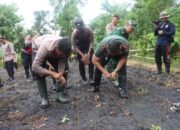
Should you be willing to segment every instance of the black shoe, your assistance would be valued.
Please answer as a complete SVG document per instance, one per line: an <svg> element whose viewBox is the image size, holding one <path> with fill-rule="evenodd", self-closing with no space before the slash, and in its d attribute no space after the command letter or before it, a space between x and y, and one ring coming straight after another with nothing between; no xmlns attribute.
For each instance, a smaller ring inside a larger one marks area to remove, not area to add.
<svg viewBox="0 0 180 130"><path fill-rule="evenodd" d="M3 87L3 84L0 84L0 87Z"/></svg>
<svg viewBox="0 0 180 130"><path fill-rule="evenodd" d="M95 86L93 86L91 90L93 92L99 92L100 91L99 87Z"/></svg>
<svg viewBox="0 0 180 130"><path fill-rule="evenodd" d="M163 72L161 70L157 70L157 74L161 74Z"/></svg>
<svg viewBox="0 0 180 130"><path fill-rule="evenodd" d="M128 100L128 96L127 91L126 93L123 89L119 91L120 97L123 98L127 98Z"/></svg>

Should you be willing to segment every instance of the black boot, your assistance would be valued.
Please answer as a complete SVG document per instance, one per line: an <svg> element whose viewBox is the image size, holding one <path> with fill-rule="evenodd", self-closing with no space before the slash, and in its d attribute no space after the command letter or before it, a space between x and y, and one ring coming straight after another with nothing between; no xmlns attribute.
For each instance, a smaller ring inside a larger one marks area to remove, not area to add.
<svg viewBox="0 0 180 130"><path fill-rule="evenodd" d="M99 86L97 86L93 85L91 91L94 92L99 92L100 91Z"/></svg>
<svg viewBox="0 0 180 130"><path fill-rule="evenodd" d="M170 63L166 63L165 66L165 70L168 75L170 72Z"/></svg>
<svg viewBox="0 0 180 130"><path fill-rule="evenodd" d="M125 76L121 76L118 78L119 82L119 91L120 97L124 98L128 98L128 94L127 93L125 83L126 85L126 77Z"/></svg>
<svg viewBox="0 0 180 130"><path fill-rule="evenodd" d="M1 78L0 80L0 87L3 87L3 85L1 81Z"/></svg>
<svg viewBox="0 0 180 130"><path fill-rule="evenodd" d="M162 65L158 64L157 65L157 74L161 74L162 72Z"/></svg>
<svg viewBox="0 0 180 130"><path fill-rule="evenodd" d="M93 92L99 92L99 90L100 92L99 87L95 86L93 86L91 90Z"/></svg>
<svg viewBox="0 0 180 130"><path fill-rule="evenodd" d="M3 84L0 83L0 87L3 87Z"/></svg>

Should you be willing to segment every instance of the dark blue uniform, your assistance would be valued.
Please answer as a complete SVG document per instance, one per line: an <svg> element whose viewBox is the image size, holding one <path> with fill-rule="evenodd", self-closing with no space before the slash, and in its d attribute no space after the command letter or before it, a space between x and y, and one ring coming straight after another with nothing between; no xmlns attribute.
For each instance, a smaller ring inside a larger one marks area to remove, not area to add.
<svg viewBox="0 0 180 130"><path fill-rule="evenodd" d="M163 57L163 61L165 65L166 72L169 73L170 71L170 49L173 37L175 34L175 27L173 23L169 21L166 23L161 23L159 24L157 29L154 30L154 35L157 36L157 41L155 47L155 59L158 71L158 73L161 73L162 63L161 57ZM159 35L158 31L163 31L162 35Z"/></svg>

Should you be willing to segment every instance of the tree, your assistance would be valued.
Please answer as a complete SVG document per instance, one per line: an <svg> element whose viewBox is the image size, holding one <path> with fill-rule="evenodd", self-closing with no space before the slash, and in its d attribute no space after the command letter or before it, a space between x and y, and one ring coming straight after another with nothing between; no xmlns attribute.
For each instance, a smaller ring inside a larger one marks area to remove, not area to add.
<svg viewBox="0 0 180 130"><path fill-rule="evenodd" d="M61 32L61 36L62 35L69 37L70 37L72 32L73 26L73 24L74 18L80 16L79 9L78 11L78 6L83 5L86 0L50 0L50 4L53 6L54 10L54 15L55 23L57 26L58 24Z"/></svg>
<svg viewBox="0 0 180 130"><path fill-rule="evenodd" d="M9 5L0 4L0 35L2 35L6 37L9 41L13 42L16 50L17 51L19 52L23 39L24 35L24 29L20 24L20 23L22 19L21 17L17 15L17 12L18 10L15 4Z"/></svg>
<svg viewBox="0 0 180 130"><path fill-rule="evenodd" d="M135 15L136 20L138 24L137 25L136 35L137 39L142 35L147 33L152 32L152 21L158 19L159 19L159 15L161 11L165 10L165 9L174 5L175 1L175 0L144 0L136 0L136 3L132 11Z"/></svg>
<svg viewBox="0 0 180 130"><path fill-rule="evenodd" d="M40 11L35 11L34 14L35 18L35 22L32 28L33 31L37 33L50 33L50 29L51 31L53 27L51 25L52 21L50 17L50 13L51 12L42 10Z"/></svg>

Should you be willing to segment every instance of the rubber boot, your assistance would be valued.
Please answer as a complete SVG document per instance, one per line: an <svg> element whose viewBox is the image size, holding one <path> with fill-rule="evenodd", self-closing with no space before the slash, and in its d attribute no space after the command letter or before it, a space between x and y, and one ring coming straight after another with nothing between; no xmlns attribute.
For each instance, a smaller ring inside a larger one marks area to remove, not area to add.
<svg viewBox="0 0 180 130"><path fill-rule="evenodd" d="M45 108L48 107L49 104L47 91L46 80L44 79L39 79L37 80L36 81L37 85L39 93L40 93L41 99L41 108Z"/></svg>
<svg viewBox="0 0 180 130"><path fill-rule="evenodd" d="M170 72L170 63L166 63L165 66L165 70L168 75Z"/></svg>
<svg viewBox="0 0 180 130"><path fill-rule="evenodd" d="M56 86L56 101L58 101L62 103L68 103L70 100L64 97L66 96L64 94L65 86L59 86L57 81Z"/></svg>
<svg viewBox="0 0 180 130"><path fill-rule="evenodd" d="M99 92L100 91L99 86L96 86L94 84L91 90L93 92Z"/></svg>
<svg viewBox="0 0 180 130"><path fill-rule="evenodd" d="M128 98L126 87L125 83L126 85L126 77L124 76L120 76L118 77L119 83L119 91L120 97L124 98Z"/></svg>
<svg viewBox="0 0 180 130"><path fill-rule="evenodd" d="M3 87L3 85L0 77L0 87Z"/></svg>
<svg viewBox="0 0 180 130"><path fill-rule="evenodd" d="M161 74L162 72L162 65L158 64L157 65L157 74Z"/></svg>

